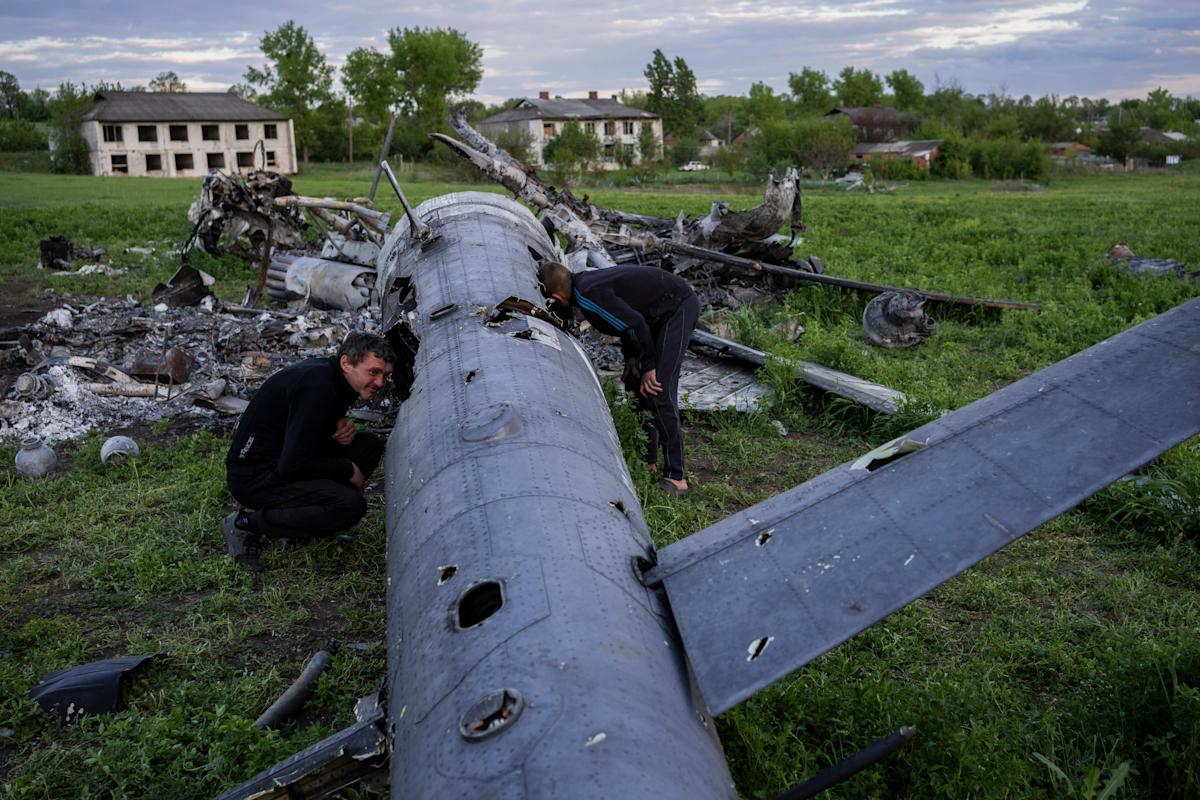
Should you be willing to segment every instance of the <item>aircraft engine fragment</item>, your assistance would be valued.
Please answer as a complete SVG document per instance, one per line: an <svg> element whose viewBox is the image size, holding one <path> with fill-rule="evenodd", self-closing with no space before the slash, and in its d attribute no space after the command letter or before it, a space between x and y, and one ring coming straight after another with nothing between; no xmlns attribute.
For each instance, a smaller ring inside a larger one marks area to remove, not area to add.
<svg viewBox="0 0 1200 800"><path fill-rule="evenodd" d="M935 334L937 330L937 323L923 311L926 298L916 292L906 291L888 291L880 294L871 300L864 310L863 325L871 343L882 348L899 348L912 346Z"/></svg>

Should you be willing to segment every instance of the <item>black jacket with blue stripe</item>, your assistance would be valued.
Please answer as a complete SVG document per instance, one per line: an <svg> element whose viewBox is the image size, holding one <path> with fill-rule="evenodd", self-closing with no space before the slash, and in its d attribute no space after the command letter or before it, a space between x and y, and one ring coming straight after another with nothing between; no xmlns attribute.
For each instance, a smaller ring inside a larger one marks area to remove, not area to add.
<svg viewBox="0 0 1200 800"><path fill-rule="evenodd" d="M575 273L573 277L573 301L590 323L603 333L620 337L625 358L635 358L638 369L643 372L654 369L657 363L654 334L694 292L687 280L660 268L641 266L618 266Z"/></svg>

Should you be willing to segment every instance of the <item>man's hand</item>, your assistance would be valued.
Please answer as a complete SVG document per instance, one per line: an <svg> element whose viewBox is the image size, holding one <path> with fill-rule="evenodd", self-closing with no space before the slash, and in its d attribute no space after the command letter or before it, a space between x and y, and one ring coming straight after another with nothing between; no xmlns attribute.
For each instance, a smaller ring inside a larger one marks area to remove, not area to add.
<svg viewBox="0 0 1200 800"><path fill-rule="evenodd" d="M662 385L657 379L655 369L649 369L641 376L640 393L644 396L649 396L658 395L662 390Z"/></svg>
<svg viewBox="0 0 1200 800"><path fill-rule="evenodd" d="M350 445L355 438L357 430L354 421L348 418L340 418L337 423L332 438L338 443L342 445Z"/></svg>
<svg viewBox="0 0 1200 800"><path fill-rule="evenodd" d="M352 463L353 469L353 475L351 476L350 481L354 486L360 490L362 490L364 485L364 476L357 464Z"/></svg>

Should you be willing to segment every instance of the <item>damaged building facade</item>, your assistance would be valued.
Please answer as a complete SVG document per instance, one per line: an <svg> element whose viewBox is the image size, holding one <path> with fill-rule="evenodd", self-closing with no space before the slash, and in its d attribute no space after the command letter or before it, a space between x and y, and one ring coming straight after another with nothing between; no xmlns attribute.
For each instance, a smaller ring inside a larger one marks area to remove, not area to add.
<svg viewBox="0 0 1200 800"><path fill-rule="evenodd" d="M92 174L167 177L199 177L213 170L248 171L259 168L286 174L296 173L297 165L293 123L287 116L255 105L231 93L177 93L104 91L96 93L92 108L84 115L81 132L88 145Z"/></svg>
<svg viewBox="0 0 1200 800"><path fill-rule="evenodd" d="M508 109L485 119L478 125L480 133L494 141L502 141L508 137L519 136L530 142L530 166L539 167L545 166L543 151L548 142L561 133L569 122L578 121L585 131L595 134L602 146L601 165L604 169L613 170L620 168L622 150L631 156L630 161L634 164L643 160L637 145L646 125L653 131L657 148L654 159L662 158L663 127L661 117L647 111L623 105L615 97L601 99L597 91L590 91L586 99L552 97L544 90L535 98L524 98Z"/></svg>

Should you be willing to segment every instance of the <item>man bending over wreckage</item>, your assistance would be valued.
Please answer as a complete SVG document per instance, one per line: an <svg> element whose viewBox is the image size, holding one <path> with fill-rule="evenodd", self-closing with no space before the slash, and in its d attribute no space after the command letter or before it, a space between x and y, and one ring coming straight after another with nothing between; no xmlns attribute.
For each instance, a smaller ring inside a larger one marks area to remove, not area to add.
<svg viewBox="0 0 1200 800"><path fill-rule="evenodd" d="M385 442L374 434L357 432L354 422L344 415L356 399L371 400L387 381L397 357L392 348L381 336L354 331L347 336L333 357L308 359L274 372L258 390L241 416L226 459L227 483L233 498L244 507L222 520L221 529L230 553L238 564L253 572L262 571L261 551L262 537L295 540L331 535L354 525L365 515L364 485L382 457Z"/></svg>
<svg viewBox="0 0 1200 800"><path fill-rule="evenodd" d="M585 271L574 275L563 265L553 262L542 262L538 272L547 297L561 304L577 307L594 327L604 333L620 337L625 361L623 380L628 388L637 388L639 409L650 412L651 422L646 425L648 440L646 463L653 470L657 469L659 444L665 459L658 487L671 494L683 494L689 490L684 471L684 449L677 398L681 364L699 314L699 299L688 282L666 270L641 266L623 266Z"/></svg>

